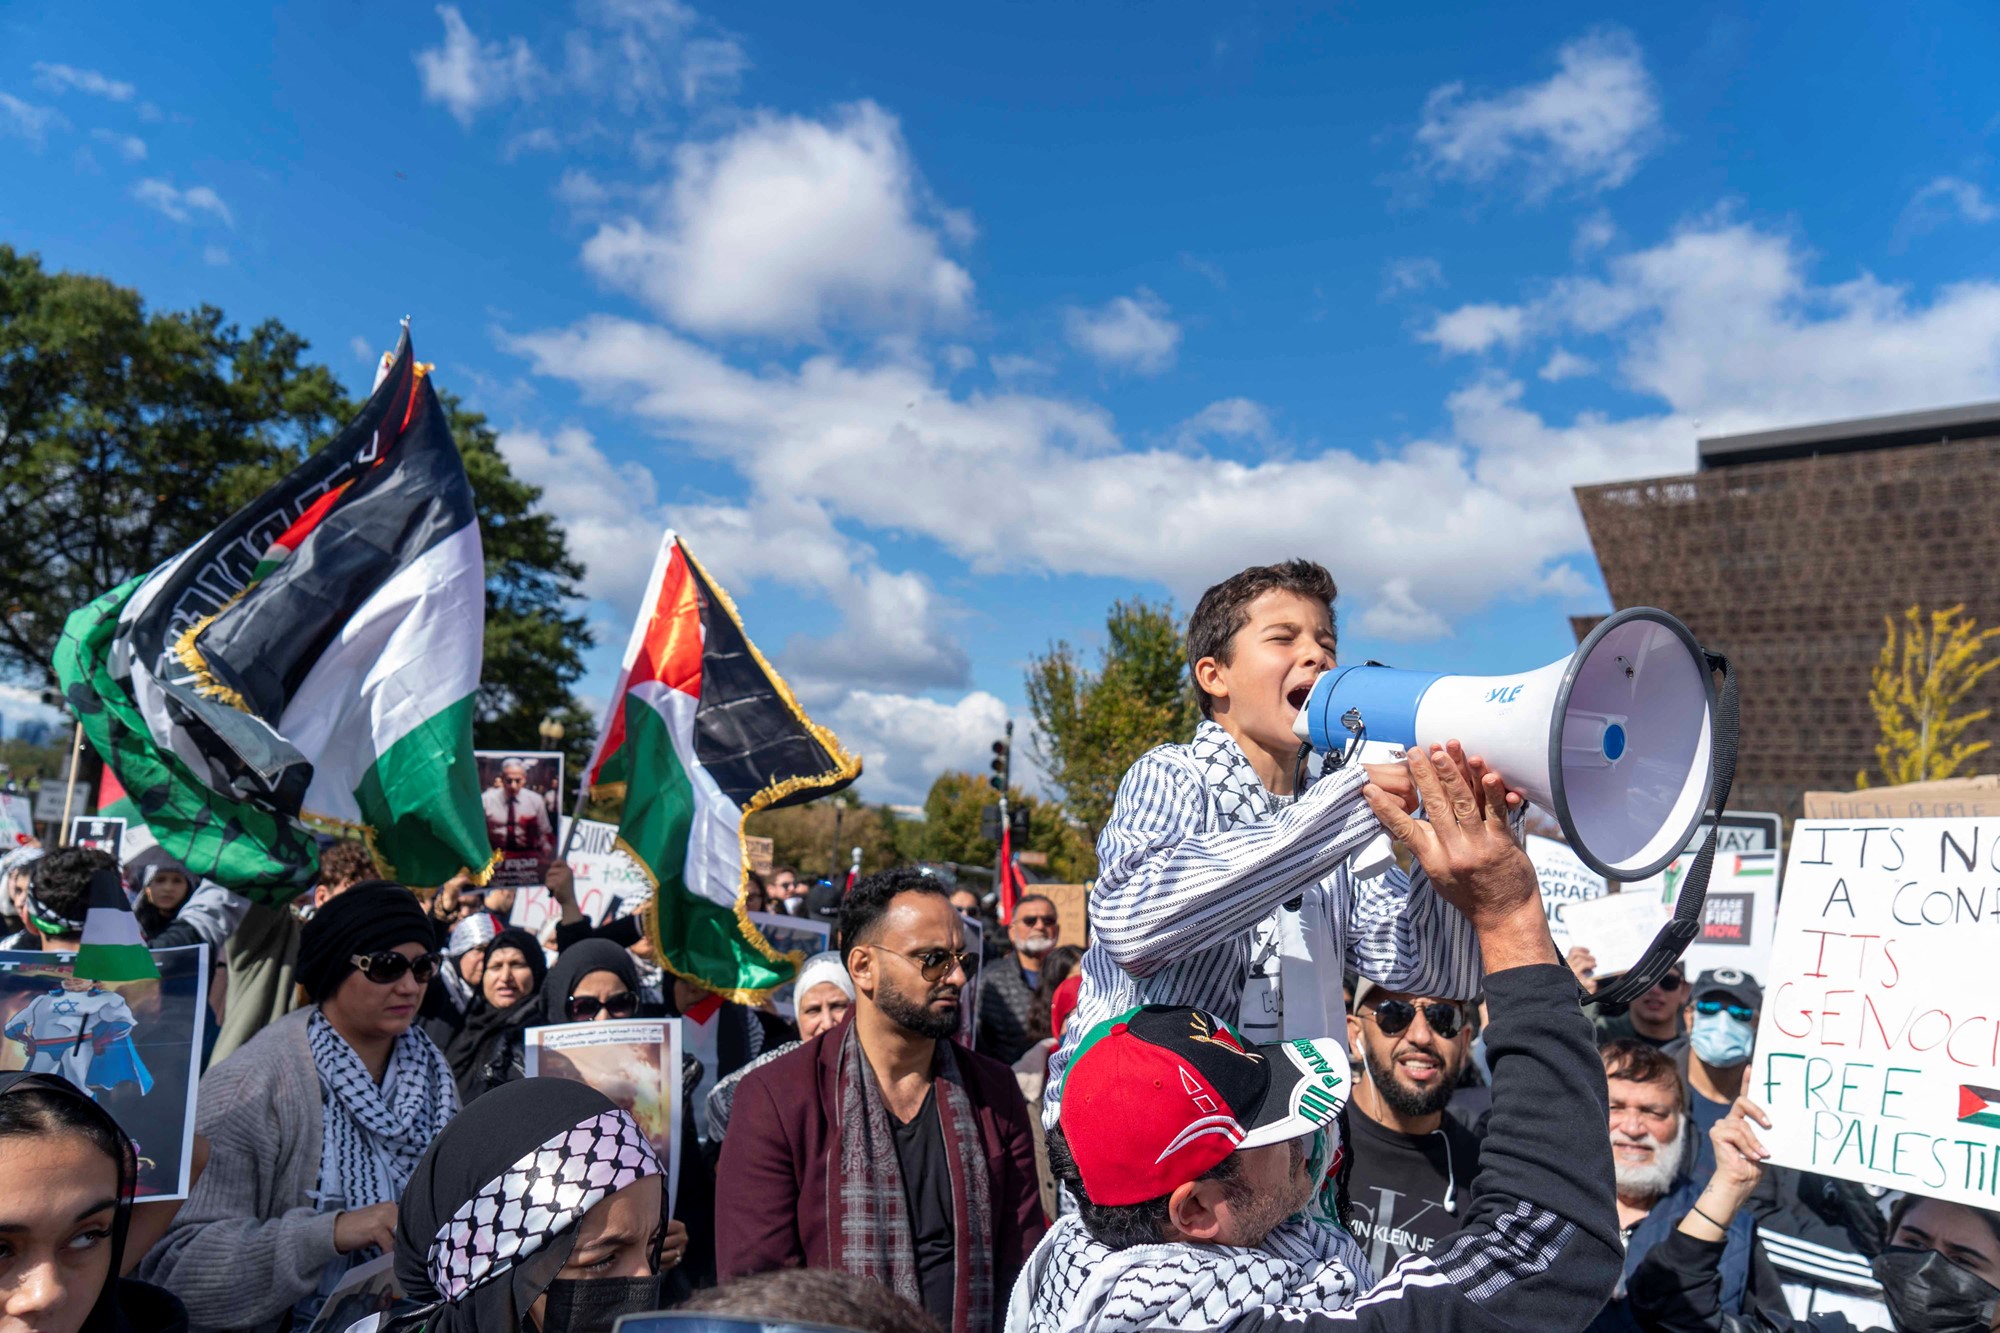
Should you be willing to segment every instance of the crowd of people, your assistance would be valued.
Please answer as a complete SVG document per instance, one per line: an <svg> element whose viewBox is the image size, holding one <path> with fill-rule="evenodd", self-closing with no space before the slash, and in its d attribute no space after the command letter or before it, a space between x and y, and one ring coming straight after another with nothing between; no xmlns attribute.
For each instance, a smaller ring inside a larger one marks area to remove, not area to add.
<svg viewBox="0 0 2000 1333"><path fill-rule="evenodd" d="M904 1333L1306 1329L1989 1329L2000 1326L2000 1217L1936 1198L1881 1198L1857 1185L1767 1165L1746 1077L1764 994L1744 971L1670 972L1623 1015L1593 1015L1579 1002L1601 980L1588 953L1559 957L1520 838L1521 798L1456 743L1389 765L1310 768L1290 730L1302 689L1333 663L1332 580L1315 564L1249 569L1207 592L1189 623L1188 659L1205 715L1191 741L1154 749L1127 773L1100 843L1085 940L1067 939L1057 903L1031 891L998 922L993 901L918 866L889 867L841 889L781 867L744 885L743 907L825 920L834 946L799 966L787 1010L708 992L653 955L639 915L589 921L560 860L544 869L559 915L542 936L513 925L514 893L457 880L429 893L386 879L361 843L328 845L314 887L291 906L255 906L152 851L121 868L141 930L154 947L205 941L216 963L188 1198L133 1203L134 1146L86 1087L53 1072L0 1074L0 1330L309 1330L353 1268L389 1255L400 1301L367 1329L574 1331L657 1308ZM525 1075L528 1029L659 1016L681 1020L679 1146L664 1154L624 1106L584 1083ZM103 851L26 848L0 862L9 949L75 950ZM1356 874L1349 857L1384 829L1408 850L1410 867Z"/></svg>

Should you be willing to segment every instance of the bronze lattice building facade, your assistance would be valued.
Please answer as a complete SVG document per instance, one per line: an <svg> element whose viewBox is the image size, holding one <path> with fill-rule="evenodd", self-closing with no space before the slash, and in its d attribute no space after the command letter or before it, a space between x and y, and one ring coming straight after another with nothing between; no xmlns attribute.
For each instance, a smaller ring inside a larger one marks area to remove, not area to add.
<svg viewBox="0 0 2000 1333"><path fill-rule="evenodd" d="M1872 673L1885 639L1885 616L1899 621L1912 603L1933 611L1961 603L1984 626L2000 624L2000 402L1975 406L1700 440L1700 470L1689 475L1576 489L1577 499L1614 607L1655 605L1682 617L1704 644L1729 656L1738 668L1742 709L1741 750L1732 807L1798 816L1805 790L1850 790L1858 770L1873 767L1878 729L1868 701ZM1989 674L1967 706L2000 709L2000 672ZM2000 739L2000 722L1968 739ZM1580 633L1597 618L1578 619Z"/></svg>

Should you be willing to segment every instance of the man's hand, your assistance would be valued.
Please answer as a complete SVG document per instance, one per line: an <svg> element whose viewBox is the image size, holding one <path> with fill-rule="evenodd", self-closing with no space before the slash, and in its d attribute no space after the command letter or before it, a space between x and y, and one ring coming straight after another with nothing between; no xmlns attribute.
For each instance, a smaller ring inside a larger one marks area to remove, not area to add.
<svg viewBox="0 0 2000 1333"><path fill-rule="evenodd" d="M334 1227L334 1247L342 1256L373 1245L386 1253L393 1252L395 1243L394 1234L398 1216L398 1205L391 1201L337 1214Z"/></svg>
<svg viewBox="0 0 2000 1333"><path fill-rule="evenodd" d="M1577 977L1585 992L1593 994L1598 984L1595 977L1596 961L1592 952L1582 946L1573 946L1569 950L1565 959L1567 965Z"/></svg>
<svg viewBox="0 0 2000 1333"><path fill-rule="evenodd" d="M1558 961L1541 905L1538 880L1532 863L1514 839L1505 814L1509 795L1501 778L1475 759L1462 763L1442 748L1428 754L1416 747L1405 756L1410 776L1429 817L1414 819L1391 793L1371 782L1363 792L1386 830L1412 852L1442 896L1468 918L1479 935L1487 972ZM1477 791L1468 778L1476 771L1480 779Z"/></svg>
<svg viewBox="0 0 2000 1333"><path fill-rule="evenodd" d="M1409 766L1404 761L1383 764L1369 763L1363 765L1369 781L1389 794L1405 812L1414 813L1418 806L1419 794ZM1450 764L1475 794L1482 816L1485 808L1487 766L1482 758L1466 756L1460 741L1448 740L1444 752ZM1506 805L1510 812L1525 802L1520 792L1506 790Z"/></svg>
<svg viewBox="0 0 2000 1333"><path fill-rule="evenodd" d="M662 1241L659 1259L659 1271L664 1272L678 1266L683 1261L689 1242L689 1234L684 1223L675 1219L669 1219Z"/></svg>
<svg viewBox="0 0 2000 1333"><path fill-rule="evenodd" d="M1747 1097L1737 1097L1729 1114L1712 1128L1709 1135L1716 1154L1716 1169L1696 1202L1680 1222L1677 1229L1697 1239L1710 1242L1722 1241L1742 1205L1747 1202L1760 1180L1769 1154L1750 1127L1752 1121L1765 1128L1771 1127L1767 1114Z"/></svg>
<svg viewBox="0 0 2000 1333"><path fill-rule="evenodd" d="M546 863L544 869L544 884L561 909L560 920L562 924L569 925L585 919L576 902L574 871L565 861L555 860Z"/></svg>
<svg viewBox="0 0 2000 1333"><path fill-rule="evenodd" d="M433 896L430 905L431 916L439 920L450 920L459 908L462 891L473 883L470 877L462 872L445 881Z"/></svg>

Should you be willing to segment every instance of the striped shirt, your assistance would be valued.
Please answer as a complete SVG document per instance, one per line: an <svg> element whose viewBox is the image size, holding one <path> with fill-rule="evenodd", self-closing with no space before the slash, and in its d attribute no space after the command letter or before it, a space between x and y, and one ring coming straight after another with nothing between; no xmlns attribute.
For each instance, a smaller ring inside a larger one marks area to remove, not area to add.
<svg viewBox="0 0 2000 1333"><path fill-rule="evenodd" d="M1325 969L1348 969L1396 991L1468 998L1479 993L1482 965L1471 923L1434 892L1419 869L1414 881L1395 866L1366 880L1350 874L1347 862L1382 831L1361 793L1367 774L1357 763L1322 778L1287 806L1260 787L1264 809L1231 825L1217 806L1237 793L1218 793L1194 755L1202 740L1213 753L1221 729L1205 721L1194 745L1164 745L1143 755L1124 776L1098 846L1101 873L1089 897L1090 942L1082 962L1080 995L1060 1048L1051 1058L1044 1110L1045 1126L1057 1123L1064 1072L1077 1044L1099 1023L1142 1004L1192 1005L1238 1023L1258 939L1292 899L1333 946L1321 960ZM1253 785L1248 761L1230 740L1223 751Z"/></svg>

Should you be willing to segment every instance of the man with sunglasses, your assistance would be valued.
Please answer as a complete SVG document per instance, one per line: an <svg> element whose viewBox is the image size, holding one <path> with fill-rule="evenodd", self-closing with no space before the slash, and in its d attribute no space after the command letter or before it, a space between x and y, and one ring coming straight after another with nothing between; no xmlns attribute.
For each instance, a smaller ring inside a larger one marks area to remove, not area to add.
<svg viewBox="0 0 2000 1333"><path fill-rule="evenodd" d="M1601 1043L1626 1039L1640 1041L1657 1049L1663 1048L1685 1035L1684 1014L1687 999L1685 970L1677 962L1653 987L1633 1001L1625 1013L1608 1015L1599 1011L1594 1018ZM1595 976L1595 959L1589 950L1579 946L1570 949L1566 960L1587 992L1594 992L1598 984L1613 978Z"/></svg>
<svg viewBox="0 0 2000 1333"><path fill-rule="evenodd" d="M978 1029L976 1049L1011 1066L1035 1043L1028 1031L1040 982L1042 962L1059 943L1060 929L1055 903L1044 895L1030 895L1020 899L1006 933L1013 950L1011 957L1000 959L984 969L978 984Z"/></svg>
<svg viewBox="0 0 2000 1333"><path fill-rule="evenodd" d="M1028 1111L1010 1067L954 1044L963 990L974 962L962 923L940 881L911 866L864 877L846 896L839 935L856 1003L843 1022L742 1078L722 1148L717 1184L716 1248L722 1281L787 1267L835 1268L877 1280L922 1306L948 1331L967 1333L992 1329L1014 1278L1045 1227Z"/></svg>
<svg viewBox="0 0 2000 1333"><path fill-rule="evenodd" d="M1480 1140L1468 1127L1445 1113L1469 1054L1471 1002L1392 991L1366 979L1360 981L1346 1024L1357 1084L1351 1104L1355 1162L1349 1188L1354 1235L1363 1243L1372 1267L1381 1274L1409 1255L1431 1255L1438 1242L1458 1231L1479 1163Z"/></svg>

